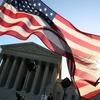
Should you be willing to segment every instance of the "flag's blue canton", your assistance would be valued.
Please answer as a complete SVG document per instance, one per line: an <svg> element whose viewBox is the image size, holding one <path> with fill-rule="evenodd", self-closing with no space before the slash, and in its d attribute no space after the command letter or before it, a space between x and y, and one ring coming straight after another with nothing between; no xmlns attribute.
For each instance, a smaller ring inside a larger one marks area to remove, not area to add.
<svg viewBox="0 0 100 100"><path fill-rule="evenodd" d="M40 0L28 0L33 4L34 8L35 8L47 17L52 20L55 16L56 13L46 5Z"/></svg>
<svg viewBox="0 0 100 100"><path fill-rule="evenodd" d="M35 4L31 4L29 0L11 0L9 3L15 7L18 11L20 11L33 14L38 15L39 13L34 7L33 5Z"/></svg>
<svg viewBox="0 0 100 100"><path fill-rule="evenodd" d="M55 14L56 13L52 10L40 0L12 0L8 3L12 3L10 4L12 5L19 11L23 11L24 12L33 14L38 15L43 18L44 17L45 18L49 18L51 20L54 18Z"/></svg>

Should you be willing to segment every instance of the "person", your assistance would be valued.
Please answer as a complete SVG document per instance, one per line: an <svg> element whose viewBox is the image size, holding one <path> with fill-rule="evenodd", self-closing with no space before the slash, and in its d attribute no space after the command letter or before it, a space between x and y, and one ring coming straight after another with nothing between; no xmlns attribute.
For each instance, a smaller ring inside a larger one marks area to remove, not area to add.
<svg viewBox="0 0 100 100"><path fill-rule="evenodd" d="M52 93L50 93L47 99L48 100L53 100L53 98Z"/></svg>
<svg viewBox="0 0 100 100"><path fill-rule="evenodd" d="M16 94L17 100L25 100L25 98L18 93L16 91Z"/></svg>
<svg viewBox="0 0 100 100"><path fill-rule="evenodd" d="M69 78L66 77L66 78L61 81L61 84L63 88L68 88L71 84L71 80L70 82Z"/></svg>
<svg viewBox="0 0 100 100"><path fill-rule="evenodd" d="M71 85L71 80L70 82L69 78L66 77L66 78L61 81L61 84L64 90L63 100L64 100L66 93L65 92L67 88Z"/></svg>
<svg viewBox="0 0 100 100"><path fill-rule="evenodd" d="M48 100L47 97L46 93L45 95L44 93L41 97L41 100Z"/></svg>

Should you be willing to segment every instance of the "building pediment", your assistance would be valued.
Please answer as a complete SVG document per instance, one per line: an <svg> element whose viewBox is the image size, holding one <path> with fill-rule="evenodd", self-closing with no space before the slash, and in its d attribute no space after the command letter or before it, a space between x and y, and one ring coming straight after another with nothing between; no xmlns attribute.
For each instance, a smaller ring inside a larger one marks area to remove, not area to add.
<svg viewBox="0 0 100 100"><path fill-rule="evenodd" d="M55 63L56 60L61 60L61 57L59 55L55 54L52 52L51 52L47 49L43 47L39 46L39 45L32 42L27 42L29 43L20 43L16 44L4 45L1 46L3 50L2 49L3 53L12 54L18 56L16 55L20 56L27 57L34 59L32 58L38 58L36 59L41 58L43 59L41 60L49 60L53 59Z"/></svg>

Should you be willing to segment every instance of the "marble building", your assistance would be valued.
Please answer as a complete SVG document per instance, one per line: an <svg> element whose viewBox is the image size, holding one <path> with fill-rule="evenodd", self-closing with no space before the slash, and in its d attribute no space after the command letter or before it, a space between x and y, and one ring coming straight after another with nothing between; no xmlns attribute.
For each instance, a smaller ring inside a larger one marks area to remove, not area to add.
<svg viewBox="0 0 100 100"><path fill-rule="evenodd" d="M2 45L0 51L0 100L47 100L47 97L51 94L53 98L53 100L84 100L75 94L74 88L72 86L68 87L65 91L61 85L61 56L54 54L46 49L34 43L19 43L21 44ZM98 96L90 100L100 100L100 96L98 94Z"/></svg>

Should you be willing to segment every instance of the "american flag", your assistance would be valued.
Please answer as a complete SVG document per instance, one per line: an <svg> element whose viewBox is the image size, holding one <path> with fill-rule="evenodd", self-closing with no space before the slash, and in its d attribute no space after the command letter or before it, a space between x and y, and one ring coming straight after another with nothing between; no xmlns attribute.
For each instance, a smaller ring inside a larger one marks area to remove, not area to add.
<svg viewBox="0 0 100 100"><path fill-rule="evenodd" d="M33 12L32 9L34 8L30 7L28 7L32 4L27 0L23 2L23 0L22 1L18 0L15 0L10 2L9 1L5 2L0 8L0 35L9 35L13 36L22 40L26 40L27 39L33 34L38 36L50 50L58 53L62 55L63 53L64 55L65 51L59 48L63 48L64 43L65 44L59 37L55 35L56 33L56 31L52 29L48 23L41 18L36 15L35 11L34 11L35 14L34 15L32 14L19 11L18 12L17 5L18 7L18 8L23 9L26 11L26 9L24 9L24 7L27 7L27 9L29 12ZM21 7L18 5L22 5L20 6L23 7L23 8L19 8ZM56 44L58 45L55 45Z"/></svg>
<svg viewBox="0 0 100 100"><path fill-rule="evenodd" d="M99 94L100 94L100 82L99 84L100 74L100 36L95 35L83 32L74 27L69 21L65 19L61 16L55 12L46 5L40 0L9 0L11 1L5 3L3 7L0 8L1 12L0 10L0 33L1 35L5 34L9 34L21 39L26 39L32 34L34 34L38 36L45 44L51 51L55 52L67 57L68 59L68 65L69 69L71 69L70 73L76 89L77 89L80 96L88 99ZM23 20L27 19L26 20L26 21Z"/></svg>

